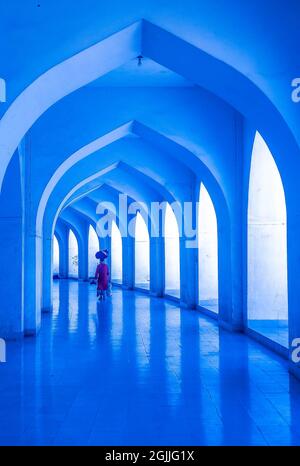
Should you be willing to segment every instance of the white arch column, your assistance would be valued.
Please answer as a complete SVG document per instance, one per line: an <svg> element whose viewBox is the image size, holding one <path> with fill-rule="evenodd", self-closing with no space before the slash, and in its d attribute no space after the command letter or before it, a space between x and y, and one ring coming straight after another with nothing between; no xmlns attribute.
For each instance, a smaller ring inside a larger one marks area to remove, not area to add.
<svg viewBox="0 0 300 466"><path fill-rule="evenodd" d="M296 349L299 348L300 328L300 314L299 310L300 296L300 280L299 276L300 260L300 244L299 240L300 236L300 209L298 204L294 198L293 203L288 210L287 233L288 257L288 295L289 317L289 368L290 372L300 379L300 359L299 361L300 351Z"/></svg>
<svg viewBox="0 0 300 466"><path fill-rule="evenodd" d="M89 281L89 269L88 265L89 247L89 226L90 225L86 224L82 226L76 225L80 233L80 239L78 243L78 279L84 281Z"/></svg>
<svg viewBox="0 0 300 466"><path fill-rule="evenodd" d="M22 160L21 156L16 152L7 170L0 198L0 300L1 304L0 309L0 338L13 339L22 337L24 328L24 319L23 310L24 306L23 287L23 276L24 272L23 253L23 204L22 200L23 194L23 187L22 172L21 168Z"/></svg>
<svg viewBox="0 0 300 466"><path fill-rule="evenodd" d="M68 277L69 260L68 243L68 229L65 227L63 227L59 229L58 237L59 245L59 274L60 278L65 279Z"/></svg>
<svg viewBox="0 0 300 466"><path fill-rule="evenodd" d="M43 287L44 291L43 296L43 303L42 312L52 312L53 308L52 296L53 284L53 238L47 239L43 241L45 250L43 256ZM55 234L59 245L59 277L63 279L68 278L69 260L68 241L69 229L65 225L61 224L57 225Z"/></svg>
<svg viewBox="0 0 300 466"><path fill-rule="evenodd" d="M53 307L52 304L52 297L53 275L53 237L47 237L43 239L43 289L44 291L42 297L42 312L46 313L48 312L52 312ZM48 268L51 272L50 274L46 274L44 271Z"/></svg>
<svg viewBox="0 0 300 466"><path fill-rule="evenodd" d="M111 274L112 254L111 241L111 236L108 236L102 240L103 248L104 249L108 249L109 252L107 260L107 264L109 268ZM110 274L110 279L111 277L111 275Z"/></svg>
<svg viewBox="0 0 300 466"><path fill-rule="evenodd" d="M216 213L217 218L218 236L218 277L219 299L219 324L223 327L230 331L239 332L243 331L246 311L244 307L243 294L243 222L242 218L243 206L243 184L244 144L244 121L239 115L235 115L235 145L234 149L236 162L232 168L234 170L233 177L232 194L228 195L226 201L226 206L212 199Z"/></svg>
<svg viewBox="0 0 300 466"><path fill-rule="evenodd" d="M186 242L190 239L183 236L180 239L180 302L182 306L187 307L192 309L196 308L197 302L197 248L188 248Z"/></svg>
<svg viewBox="0 0 300 466"><path fill-rule="evenodd" d="M42 301L41 296L42 270L42 237L34 233L30 233L30 227L27 224L25 238L25 256L24 261L26 265L24 272L24 334L30 336L35 335L39 332L41 321L41 313Z"/></svg>
<svg viewBox="0 0 300 466"><path fill-rule="evenodd" d="M123 265L122 276L123 288L125 289L132 290L134 287L134 249L135 251L134 242L134 238L128 236L122 238L122 257Z"/></svg>
<svg viewBox="0 0 300 466"><path fill-rule="evenodd" d="M158 237L150 237L150 294L154 296L161 297L164 295L164 239L161 235Z"/></svg>
<svg viewBox="0 0 300 466"><path fill-rule="evenodd" d="M186 212L182 211L181 226L179 222L180 248L180 305L193 309L197 306L197 262L198 252L197 235L193 238L186 234L187 232L184 226L185 224L184 213L186 216ZM192 199L191 206L192 206L191 215L192 218L189 221L190 229L194 229L196 233L197 213L197 205L194 198ZM191 199L186 199L187 203ZM177 218L179 221L179 216L177 213ZM190 236L193 233L189 232Z"/></svg>
<svg viewBox="0 0 300 466"><path fill-rule="evenodd" d="M24 235L24 322L24 334L27 336L34 336L39 332L41 321L42 297L41 293L43 274L43 244L42 231L36 229L36 213L31 201L31 190L30 179L33 175L29 155L24 157L25 183L24 198L25 212ZM24 150L26 150L26 141Z"/></svg>

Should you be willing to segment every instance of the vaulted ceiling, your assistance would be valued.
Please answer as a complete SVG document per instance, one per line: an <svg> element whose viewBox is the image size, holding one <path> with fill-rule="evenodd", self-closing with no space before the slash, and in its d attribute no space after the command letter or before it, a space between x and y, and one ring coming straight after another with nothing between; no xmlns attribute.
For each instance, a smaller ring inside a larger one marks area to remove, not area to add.
<svg viewBox="0 0 300 466"><path fill-rule="evenodd" d="M298 21L300 6L299 1L277 2L270 7L270 2L230 0L213 3L206 1L111 1L106 3L95 1L47 0L8 3L3 10L0 47L2 59L0 77L6 80L7 101L0 105L0 148L1 152L0 183L15 149L26 136L30 136L31 168L40 175L34 188L33 202L41 218L52 195L57 198L56 208L62 209L87 197L89 203L92 193L98 192L103 184L135 198L169 199L181 197L183 191L175 173L181 173L182 185L187 186L191 178L201 172L201 179L207 177L207 183L218 183L228 203L235 202L233 165L237 150L236 129L239 118L246 120L263 134L272 151L283 177L289 176L294 189L298 184L295 175L300 158L300 109L291 99L291 81L299 75L300 37ZM166 169L173 166L173 186L170 181ZM155 163L154 152L159 153L159 168ZM94 170L96 157L104 161ZM140 149L144 158L139 164L137 154ZM288 156L290 167L286 169Z"/></svg>

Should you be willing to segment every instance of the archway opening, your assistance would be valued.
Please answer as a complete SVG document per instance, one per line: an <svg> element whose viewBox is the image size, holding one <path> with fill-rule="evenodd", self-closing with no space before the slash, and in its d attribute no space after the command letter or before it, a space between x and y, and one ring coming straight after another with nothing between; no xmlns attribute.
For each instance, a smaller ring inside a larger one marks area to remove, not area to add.
<svg viewBox="0 0 300 466"><path fill-rule="evenodd" d="M248 216L248 296L247 300L248 310L248 327L288 348L288 303L287 280L287 248L286 209L285 196L281 177L272 155L267 145L259 133L257 132L255 137L252 154L249 187Z"/></svg>
<svg viewBox="0 0 300 466"><path fill-rule="evenodd" d="M136 216L135 227L135 288L150 289L150 246L149 233L145 222L141 214L138 212Z"/></svg>
<svg viewBox="0 0 300 466"><path fill-rule="evenodd" d="M120 231L114 220L112 221L111 230L111 276L112 282L118 284L122 284L123 267L122 260L122 239Z"/></svg>
<svg viewBox="0 0 300 466"><path fill-rule="evenodd" d="M180 298L180 243L178 223L174 212L169 203L166 204L164 223L164 231L165 253L165 294L179 298Z"/></svg>
<svg viewBox="0 0 300 466"><path fill-rule="evenodd" d="M58 279L59 278L60 264L60 252L59 243L55 234L53 237L53 249L52 253L53 269L53 277L54 279Z"/></svg>
<svg viewBox="0 0 300 466"><path fill-rule="evenodd" d="M199 306L203 307L215 313L219 312L218 295L218 232L216 212L210 196L205 186L201 182L200 190L198 216L198 302Z"/></svg>
<svg viewBox="0 0 300 466"><path fill-rule="evenodd" d="M89 277L91 278L95 277L96 267L97 269L98 262L95 256L96 252L99 251L99 239L95 230L92 225L89 226L88 247L88 255Z"/></svg>
<svg viewBox="0 0 300 466"><path fill-rule="evenodd" d="M69 278L71 278L78 279L78 263L79 265L78 258L78 242L76 237L72 230L70 228L69 235L68 247L69 249Z"/></svg>

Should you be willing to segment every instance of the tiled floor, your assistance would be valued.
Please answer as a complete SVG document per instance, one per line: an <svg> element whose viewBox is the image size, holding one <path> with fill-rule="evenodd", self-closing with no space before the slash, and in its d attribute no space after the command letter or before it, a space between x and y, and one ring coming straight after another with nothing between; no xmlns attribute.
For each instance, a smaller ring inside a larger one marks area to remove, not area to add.
<svg viewBox="0 0 300 466"><path fill-rule="evenodd" d="M249 328L266 337L277 343L285 348L288 348L288 343L289 339L288 334L288 321L273 320L269 321L255 320L248 320L248 324Z"/></svg>
<svg viewBox="0 0 300 466"><path fill-rule="evenodd" d="M199 302L199 306L212 312L215 314L218 314L219 310L219 305L218 300L200 300Z"/></svg>
<svg viewBox="0 0 300 466"><path fill-rule="evenodd" d="M175 298L180 299L180 289L170 289L166 288L164 291L164 294L170 297L174 297Z"/></svg>
<svg viewBox="0 0 300 466"><path fill-rule="evenodd" d="M136 282L135 287L142 290L150 290L150 283L148 282L143 282L139 283L137 283Z"/></svg>
<svg viewBox="0 0 300 466"><path fill-rule="evenodd" d="M141 294L114 289L112 300L96 304L94 287L84 283L62 281L55 284L55 303L53 315L44 315L42 330L37 338L29 338L21 342L8 344L7 364L0 364L0 444L24 445L87 445L91 444L120 445L300 445L300 383L288 375L285 362L246 336L227 333L217 327L217 323L195 311L180 310L176 304Z"/></svg>

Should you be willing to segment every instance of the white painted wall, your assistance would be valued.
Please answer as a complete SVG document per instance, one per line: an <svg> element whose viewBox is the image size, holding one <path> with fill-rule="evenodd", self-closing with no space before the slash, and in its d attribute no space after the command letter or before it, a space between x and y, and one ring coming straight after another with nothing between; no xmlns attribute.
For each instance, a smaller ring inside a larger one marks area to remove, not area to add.
<svg viewBox="0 0 300 466"><path fill-rule="evenodd" d="M122 238L119 229L114 221L112 221L111 232L111 280L119 283L122 283Z"/></svg>
<svg viewBox="0 0 300 466"><path fill-rule="evenodd" d="M218 311L218 241L217 220L215 210L211 199L204 185L201 183L200 191L198 217L198 263L199 271L198 276L199 304L205 306L205 305L212 306L214 311Z"/></svg>
<svg viewBox="0 0 300 466"><path fill-rule="evenodd" d="M98 237L94 228L90 225L89 229L88 246L88 254L89 256L88 261L89 273L89 277L94 277L98 263L98 261L95 257L96 252L100 251L99 250L99 241Z"/></svg>
<svg viewBox="0 0 300 466"><path fill-rule="evenodd" d="M2 78L0 78L0 103L5 103L6 101L6 83L4 79Z"/></svg>
<svg viewBox="0 0 300 466"><path fill-rule="evenodd" d="M78 243L76 238L72 230L70 230L69 235L69 277L74 278L78 278Z"/></svg>
<svg viewBox="0 0 300 466"><path fill-rule="evenodd" d="M53 275L58 275L59 273L59 244L57 239L55 235L54 234L53 241Z"/></svg>
<svg viewBox="0 0 300 466"><path fill-rule="evenodd" d="M170 205L167 203L165 213L164 231L165 245L165 293L172 295L179 296L180 292L180 250L179 231L177 222L176 217Z"/></svg>
<svg viewBox="0 0 300 466"><path fill-rule="evenodd" d="M150 248L149 235L146 224L139 211L136 216L135 233L135 286L142 285L148 288L150 285Z"/></svg>
<svg viewBox="0 0 300 466"><path fill-rule="evenodd" d="M259 133L256 133L252 156L249 191L248 220L248 318L252 320L286 320L288 315L287 290L287 255L286 232L286 211L285 198L281 178L271 153Z"/></svg>

